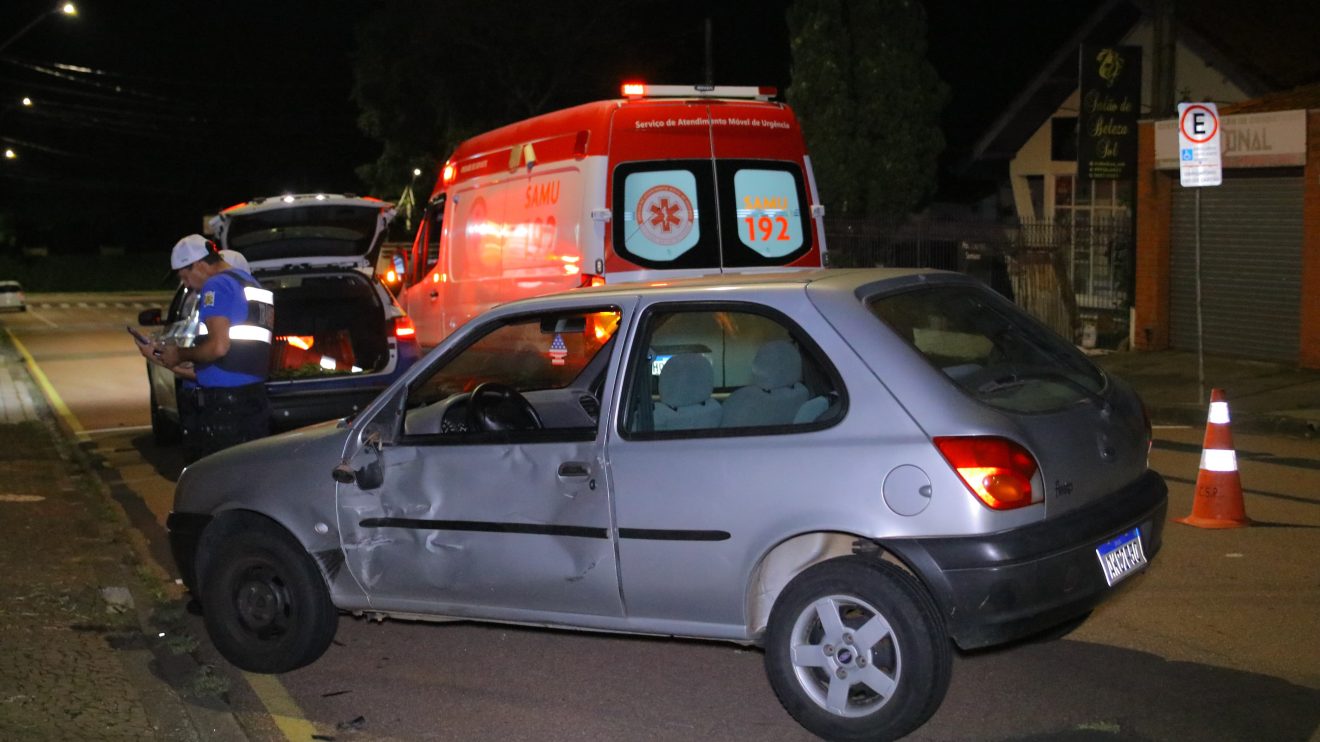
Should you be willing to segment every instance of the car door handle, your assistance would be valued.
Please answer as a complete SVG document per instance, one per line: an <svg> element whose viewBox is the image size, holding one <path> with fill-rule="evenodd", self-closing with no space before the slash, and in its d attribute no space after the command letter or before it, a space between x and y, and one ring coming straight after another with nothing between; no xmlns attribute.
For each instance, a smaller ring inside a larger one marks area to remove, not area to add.
<svg viewBox="0 0 1320 742"><path fill-rule="evenodd" d="M561 477L585 477L589 475L589 470L585 464L578 462L565 462L560 465L558 469L558 475Z"/></svg>

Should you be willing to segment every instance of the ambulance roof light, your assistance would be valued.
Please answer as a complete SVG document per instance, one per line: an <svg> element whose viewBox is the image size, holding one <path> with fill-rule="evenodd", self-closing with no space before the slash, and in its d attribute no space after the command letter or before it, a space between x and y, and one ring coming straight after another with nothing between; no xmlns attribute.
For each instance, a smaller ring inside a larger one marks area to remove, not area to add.
<svg viewBox="0 0 1320 742"><path fill-rule="evenodd" d="M777 95L777 89L772 86L761 86L683 85L653 85L637 82L629 82L622 85L622 95L630 99L643 98L681 97L696 98L733 98L769 100Z"/></svg>

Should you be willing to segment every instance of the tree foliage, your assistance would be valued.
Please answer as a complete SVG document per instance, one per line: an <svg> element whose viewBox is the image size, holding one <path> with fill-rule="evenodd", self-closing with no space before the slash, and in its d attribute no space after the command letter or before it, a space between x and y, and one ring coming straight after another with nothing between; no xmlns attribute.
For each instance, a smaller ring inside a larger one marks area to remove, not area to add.
<svg viewBox="0 0 1320 742"><path fill-rule="evenodd" d="M937 175L937 159L944 146L939 117L948 97L948 90L926 58L926 18L920 0L794 0L787 13L792 57L792 82L786 95L801 121L822 199L834 215L857 217L901 217L934 191Z"/></svg>
<svg viewBox="0 0 1320 742"><path fill-rule="evenodd" d="M353 97L360 110L359 127L383 146L379 159L359 168L359 174L375 193L397 194L408 184L414 167L424 170L420 185L434 183L436 163L442 161L458 142L474 134L550 110L616 95L624 76L649 75L672 61L680 43L700 33L698 20L678 28L671 24L646 25L654 16L640 0L561 0L552 4L530 5L520 0L485 0L476 3L451 0L397 0L380 4L358 34Z"/></svg>

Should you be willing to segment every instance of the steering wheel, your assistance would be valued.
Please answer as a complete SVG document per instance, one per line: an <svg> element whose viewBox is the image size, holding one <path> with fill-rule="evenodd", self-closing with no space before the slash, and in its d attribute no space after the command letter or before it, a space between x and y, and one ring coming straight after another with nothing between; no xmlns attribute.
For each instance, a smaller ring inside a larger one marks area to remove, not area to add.
<svg viewBox="0 0 1320 742"><path fill-rule="evenodd" d="M518 392L510 386L494 382L484 382L473 389L467 403L467 420L469 429L473 431L509 431L542 429L542 422L534 407Z"/></svg>

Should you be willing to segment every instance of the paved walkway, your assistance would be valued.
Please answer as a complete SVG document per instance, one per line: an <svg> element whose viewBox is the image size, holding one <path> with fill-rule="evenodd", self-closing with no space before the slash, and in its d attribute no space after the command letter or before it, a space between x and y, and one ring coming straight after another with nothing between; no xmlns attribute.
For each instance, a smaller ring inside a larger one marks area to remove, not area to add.
<svg viewBox="0 0 1320 742"><path fill-rule="evenodd" d="M246 739L220 699L209 694L189 653L192 639L173 629L184 624L180 609L155 597L163 592L160 577L141 564L123 513L109 501L99 480L60 431L7 333L0 332L0 394L4 415L0 428L0 569L0 658L0 740L237 740Z"/></svg>

